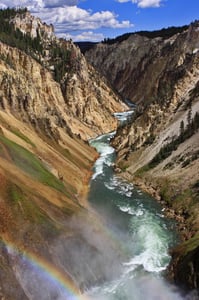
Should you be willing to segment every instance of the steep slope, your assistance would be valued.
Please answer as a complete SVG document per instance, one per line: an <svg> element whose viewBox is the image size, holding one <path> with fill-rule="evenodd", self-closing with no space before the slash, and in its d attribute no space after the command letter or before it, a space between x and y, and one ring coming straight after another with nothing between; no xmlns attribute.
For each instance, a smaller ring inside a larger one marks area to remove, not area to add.
<svg viewBox="0 0 199 300"><path fill-rule="evenodd" d="M199 243L198 239L199 225L198 203L199 161L199 135L198 131L199 125L199 95L198 91L199 83L199 23L195 22L182 32L167 38L160 37L150 38L137 35L133 35L124 41L111 44L99 44L85 54L88 60L105 74L118 92L125 98L137 103L137 107L133 117L126 126L119 128L115 139L113 143L117 150L117 169L124 176L155 196L166 207L165 211L168 216L176 218L179 223L179 230L183 239L187 241L173 251L173 259L170 269L170 275L176 282L187 288L199 288L199 281L198 272L199 268L197 259Z"/></svg>
<svg viewBox="0 0 199 300"><path fill-rule="evenodd" d="M86 140L99 134L115 129L116 122L111 114L117 110L121 110L125 107L92 67L88 65L78 49L72 43L56 39L51 28L22 10L16 17L14 11L4 12L6 16L12 12L12 23L24 33L11 29L7 22L0 32L0 38L5 42L0 42L0 208L0 298L5 299L43 299L66 298L66 292L70 294L77 293L94 283L105 279L112 263L112 257L118 255L114 245L109 243L103 233L103 227L98 218L89 208L86 198L92 166L97 156L96 151L89 146ZM102 268L102 262L108 259L106 270ZM62 60L63 70L56 74ZM69 57L61 57L61 54L71 53ZM8 37L9 46L5 41L4 36ZM32 42L37 42L34 48ZM37 40L33 40L35 33ZM98 232L97 239L94 232ZM114 274L109 273L110 277Z"/></svg>
<svg viewBox="0 0 199 300"><path fill-rule="evenodd" d="M123 97L135 103L140 104L140 110L152 102L160 100L166 104L166 99L169 98L172 90L171 77L174 84L183 74L183 62L188 59L190 54L199 47L197 28L199 23L195 22L188 27L179 28L179 33L176 34L176 29L159 31L159 36L154 32L140 35L138 34L127 35L128 39L116 39L111 43L100 43L90 50L86 52L85 56L90 63L102 74L107 78L113 86Z"/></svg>
<svg viewBox="0 0 199 300"><path fill-rule="evenodd" d="M57 87L52 87L52 91L55 90L55 93L59 93L58 97L60 102L62 113L62 119L67 123L65 127L70 127L72 133L79 135L85 140L103 133L116 129L117 122L113 116L114 112L125 108L117 95L113 93L106 83L86 61L79 49L72 42L56 38L53 31L53 27L42 23L40 19L32 17L28 11L20 10L14 13L11 9L9 22L5 23L3 27L11 27L7 33L1 34L1 39L7 41L8 39L10 46L14 45L30 56L28 58L24 53L16 54L14 49L9 48L0 50L3 59L13 66L16 70L23 66L26 71L25 77L29 80L28 76L31 74L36 59L39 63L34 75L39 77L35 80L41 81L43 76L47 76L47 80L55 79L58 83ZM13 25L16 31L13 34L13 40L9 36L9 32L13 30ZM31 98L26 89L26 96ZM48 90L44 91L48 94ZM23 33L26 33L24 38ZM31 60L30 55L33 59L35 60Z"/></svg>
<svg viewBox="0 0 199 300"><path fill-rule="evenodd" d="M10 109L17 115L23 114L24 120L29 121L37 127L44 127L56 132L56 127L65 127L72 133L79 135L86 140L99 134L114 130L117 124L113 116L113 112L124 108L120 102L115 102L114 98L109 93L109 88L103 83L95 89L95 77L99 77L94 75L94 70L87 75L88 67L84 64L80 67L84 70L79 72L78 78L74 73L67 83L63 82L64 96L60 84L54 81L52 74L29 56L18 50L1 43L0 46L1 59L6 63L8 58L9 60L6 66L2 67L1 87L2 91L1 96L1 107L6 110ZM80 83L81 72L86 74L86 84L83 78ZM90 85L94 89L89 89ZM8 71L4 72L6 67ZM44 124L39 125L39 122ZM100 94L97 96L96 92Z"/></svg>

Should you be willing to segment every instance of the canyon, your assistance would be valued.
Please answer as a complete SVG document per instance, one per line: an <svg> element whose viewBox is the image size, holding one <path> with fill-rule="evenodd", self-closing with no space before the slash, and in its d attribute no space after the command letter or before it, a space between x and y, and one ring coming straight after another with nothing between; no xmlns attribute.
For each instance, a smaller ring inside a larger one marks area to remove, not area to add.
<svg viewBox="0 0 199 300"><path fill-rule="evenodd" d="M165 36L165 31L156 36L150 36L146 33L130 35L123 39L95 45L83 55L78 47L71 41L56 38L52 25L47 25L24 9L9 12L10 16L2 15L3 25L11 30L11 35L5 30L0 31L0 182L1 189L0 204L0 262L1 266L0 279L1 286L0 295L4 299L32 299L29 291L23 284L27 263L20 264L22 254L30 254L51 263L51 267L59 270L59 276L64 276L72 288L77 293L107 279L107 270L111 270L109 277L120 267L121 254L104 234L99 215L92 210L87 199L90 179L92 175L92 167L98 156L96 150L88 145L88 140L102 134L117 130L116 136L112 141L117 153L115 169L119 176L126 178L153 195L164 207L168 216L177 219L182 240L179 246L170 250L173 257L168 273L169 279L186 289L198 289L199 283L198 269L199 233L198 195L199 191L199 135L198 130L199 94L199 25L197 21ZM124 100L128 100L135 105L135 112L126 125L119 126L114 114L129 109ZM105 270L101 267L103 261L108 258ZM112 260L119 261L112 270ZM21 43L26 35L26 43ZM7 36L14 36L13 41Z"/></svg>

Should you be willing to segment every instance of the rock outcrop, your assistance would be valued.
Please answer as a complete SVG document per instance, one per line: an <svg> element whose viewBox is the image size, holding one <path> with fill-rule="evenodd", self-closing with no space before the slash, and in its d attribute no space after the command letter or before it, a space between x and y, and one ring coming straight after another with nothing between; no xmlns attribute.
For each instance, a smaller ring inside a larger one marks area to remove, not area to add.
<svg viewBox="0 0 199 300"><path fill-rule="evenodd" d="M197 292L199 285L199 279L198 268L199 264L198 257L199 252L198 239L199 239L198 235L194 235L196 236L178 247L175 248L172 252L173 261L170 267L169 274L175 277L175 282L180 285L186 290L188 285L190 289L194 290L195 297L193 297L193 299L197 299Z"/></svg>
<svg viewBox="0 0 199 300"><path fill-rule="evenodd" d="M39 18L34 17L30 12L25 9L23 13L16 13L14 17L10 19L10 23L13 24L15 29L19 29L20 31L26 35L28 34L29 35L33 38L37 38L38 35L42 37L43 41L48 41L54 39L56 39L54 32L54 27L51 23L50 25L43 23L41 19Z"/></svg>

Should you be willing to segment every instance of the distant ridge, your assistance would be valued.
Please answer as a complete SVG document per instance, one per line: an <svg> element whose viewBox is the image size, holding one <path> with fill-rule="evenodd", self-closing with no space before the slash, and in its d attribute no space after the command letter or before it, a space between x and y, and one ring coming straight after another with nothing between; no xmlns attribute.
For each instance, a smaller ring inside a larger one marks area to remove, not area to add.
<svg viewBox="0 0 199 300"><path fill-rule="evenodd" d="M91 49L97 44L98 44L98 42L94 42L84 41L82 42L75 42L74 44L78 46L79 46L80 49L83 54L87 51Z"/></svg>
<svg viewBox="0 0 199 300"><path fill-rule="evenodd" d="M118 36L115 38L106 38L102 41L101 42L105 44L111 44L120 43L128 39L130 36L135 35L146 36L144 37L152 38L161 37L166 39L169 38L178 33L180 33L188 29L189 26L187 25L183 25L185 26L181 26L177 27L173 26L167 28L163 28L159 30L149 31L141 31L125 33L125 34ZM75 44L79 46L80 49L83 54L93 48L96 44L101 43L99 42L92 42L86 41L84 42L75 42Z"/></svg>
<svg viewBox="0 0 199 300"><path fill-rule="evenodd" d="M153 31L142 31L127 33L124 34L112 39L106 38L108 39L104 39L103 43L108 44L120 43L121 42L127 39L132 35L137 35L144 36L150 38L152 38L161 37L166 39L169 38L178 33L180 33L188 29L189 26L187 25L183 25L185 26L176 27L174 26Z"/></svg>

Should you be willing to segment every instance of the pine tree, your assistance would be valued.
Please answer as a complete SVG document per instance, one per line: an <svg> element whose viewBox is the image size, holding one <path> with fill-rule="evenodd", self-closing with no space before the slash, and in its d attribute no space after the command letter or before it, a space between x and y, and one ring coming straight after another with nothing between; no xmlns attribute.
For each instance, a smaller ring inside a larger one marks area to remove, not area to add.
<svg viewBox="0 0 199 300"><path fill-rule="evenodd" d="M192 108L190 105L190 107L187 114L187 127L189 128L191 124L192 114Z"/></svg>
<svg viewBox="0 0 199 300"><path fill-rule="evenodd" d="M184 133L184 128L185 130L184 125L184 121L182 120L180 124L180 135L183 135Z"/></svg>

